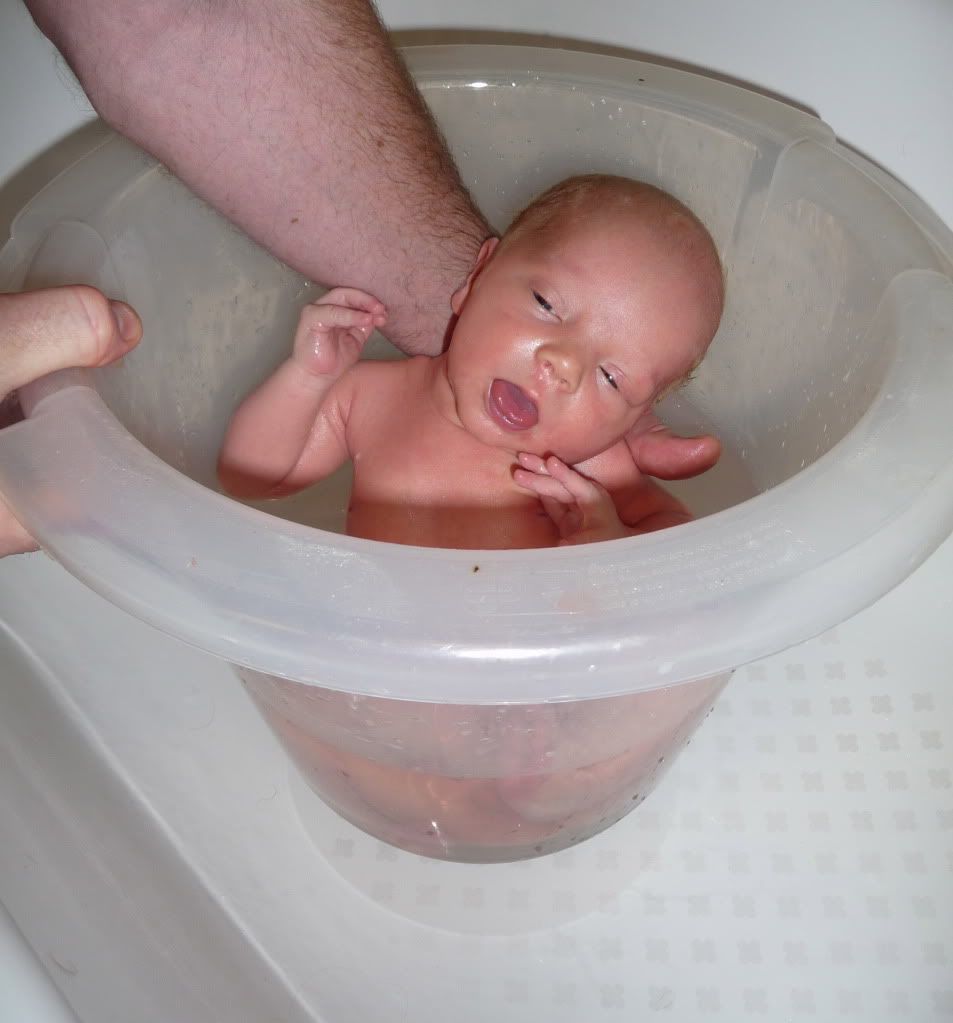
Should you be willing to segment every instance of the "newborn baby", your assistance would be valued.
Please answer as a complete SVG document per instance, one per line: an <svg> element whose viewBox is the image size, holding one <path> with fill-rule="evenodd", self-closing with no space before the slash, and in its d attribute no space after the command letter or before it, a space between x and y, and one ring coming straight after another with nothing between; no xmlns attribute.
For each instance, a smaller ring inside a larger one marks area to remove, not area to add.
<svg viewBox="0 0 953 1023"><path fill-rule="evenodd" d="M230 424L218 466L224 488L239 497L278 497L305 488L352 458L354 481L346 528L352 535L402 543L459 548L522 548L605 540L673 525L691 518L683 506L637 469L623 436L701 361L717 328L724 298L720 265L712 240L697 218L675 199L648 184L591 174L558 184L521 213L501 239L488 239L464 285L450 299L456 319L444 354L395 362L357 361L369 333L387 322L384 308L374 297L339 287L302 312L291 358L241 405ZM468 740L460 735L457 708L386 701L386 756L378 760L348 747L326 721L334 709L326 693L316 714L310 687L275 679L276 700L254 693L262 711L314 788L351 822L426 855L478 859L540 854L592 834L620 816L652 787L666 750L708 710L717 690L706 682L606 701L606 718L624 717L624 744L608 751L595 736L581 740L577 718L556 708L539 708L539 720L502 738L491 775L474 770ZM421 715L433 714L428 740L442 749L442 769L422 758Z"/></svg>
<svg viewBox="0 0 953 1023"><path fill-rule="evenodd" d="M357 361L370 331L387 323L383 304L356 289L336 288L302 312L291 358L241 405L230 424L219 461L219 475L226 492L248 498L280 497L305 488L352 459L355 473L346 529L352 535L401 543L460 548L527 548L610 539L673 525L691 518L685 507L637 469L623 436L702 360L718 325L724 300L721 267L712 239L697 218L677 200L652 186L619 177L586 174L552 187L519 215L501 239L487 239L464 285L450 298L455 320L448 349L438 357L420 356L397 362Z"/></svg>

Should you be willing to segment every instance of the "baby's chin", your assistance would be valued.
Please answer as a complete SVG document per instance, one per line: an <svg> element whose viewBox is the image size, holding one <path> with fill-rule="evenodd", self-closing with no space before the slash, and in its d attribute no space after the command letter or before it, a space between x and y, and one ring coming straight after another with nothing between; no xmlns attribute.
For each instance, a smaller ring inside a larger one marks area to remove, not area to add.
<svg viewBox="0 0 953 1023"><path fill-rule="evenodd" d="M492 419L484 409L472 417L458 407L459 422L470 436L489 447L505 452L515 459L518 454L525 453L544 458L554 455L567 465L579 464L597 456L615 445L617 438L601 444L567 444L562 440L550 436L539 426L523 431L504 429Z"/></svg>
<svg viewBox="0 0 953 1023"><path fill-rule="evenodd" d="M564 446L547 443L543 440L535 440L528 438L524 438L522 443L503 445L497 445L514 454L528 454L535 455L543 459L554 456L568 466L578 465L596 457L614 445L600 447L568 448Z"/></svg>

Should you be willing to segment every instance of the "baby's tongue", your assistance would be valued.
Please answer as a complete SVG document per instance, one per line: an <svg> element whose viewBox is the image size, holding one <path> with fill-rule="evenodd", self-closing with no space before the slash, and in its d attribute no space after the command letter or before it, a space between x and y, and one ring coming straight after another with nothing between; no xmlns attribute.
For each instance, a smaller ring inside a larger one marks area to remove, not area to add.
<svg viewBox="0 0 953 1023"><path fill-rule="evenodd" d="M522 389L509 381L494 379L491 385L489 394L491 405L504 426L512 430L520 431L532 428L538 422L538 410L536 405Z"/></svg>

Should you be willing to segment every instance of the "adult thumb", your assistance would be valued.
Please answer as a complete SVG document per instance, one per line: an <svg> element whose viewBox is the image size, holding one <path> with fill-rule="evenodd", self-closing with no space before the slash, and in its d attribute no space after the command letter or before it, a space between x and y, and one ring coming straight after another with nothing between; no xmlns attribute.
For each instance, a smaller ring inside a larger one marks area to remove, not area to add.
<svg viewBox="0 0 953 1023"><path fill-rule="evenodd" d="M677 436L666 427L659 425L644 433L626 438L635 463L643 473L660 479L675 480L696 476L710 469L719 459L722 446L716 437L709 435L686 437Z"/></svg>
<svg viewBox="0 0 953 1023"><path fill-rule="evenodd" d="M83 285L75 285L22 293L0 295L0 397L50 372L69 367L100 367L122 357L136 345L142 336L142 326L138 316L127 303L110 301L97 289Z"/></svg>

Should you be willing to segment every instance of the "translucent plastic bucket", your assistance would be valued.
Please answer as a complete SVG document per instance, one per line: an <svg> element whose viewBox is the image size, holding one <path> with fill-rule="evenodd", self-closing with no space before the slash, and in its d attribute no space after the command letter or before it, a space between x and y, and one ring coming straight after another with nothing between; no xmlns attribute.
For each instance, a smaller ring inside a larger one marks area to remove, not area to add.
<svg viewBox="0 0 953 1023"><path fill-rule="evenodd" d="M0 433L0 491L47 550L87 585L161 630L234 663L278 736L316 789L346 817L385 839L430 855L483 860L536 855L587 837L637 804L710 705L734 667L813 636L874 601L926 558L953 526L953 293L950 233L914 195L841 145L823 122L771 100L687 73L580 53L470 46L409 51L410 64L479 203L498 226L534 194L571 172L609 170L658 183L688 203L711 228L727 267L729 303L722 329L694 382L662 411L680 429L714 429L729 451L708 514L687 526L629 540L548 551L445 551L367 542L326 531L340 524L344 492L339 478L278 512L326 527L318 529L230 501L212 489L215 458L227 419L240 398L286 354L298 307L319 293L225 224L150 159L119 139L108 140L40 193L19 216L0 258L0 288L84 280L134 304L146 325L143 342L121 367L52 377L21 395L30 419Z"/></svg>

